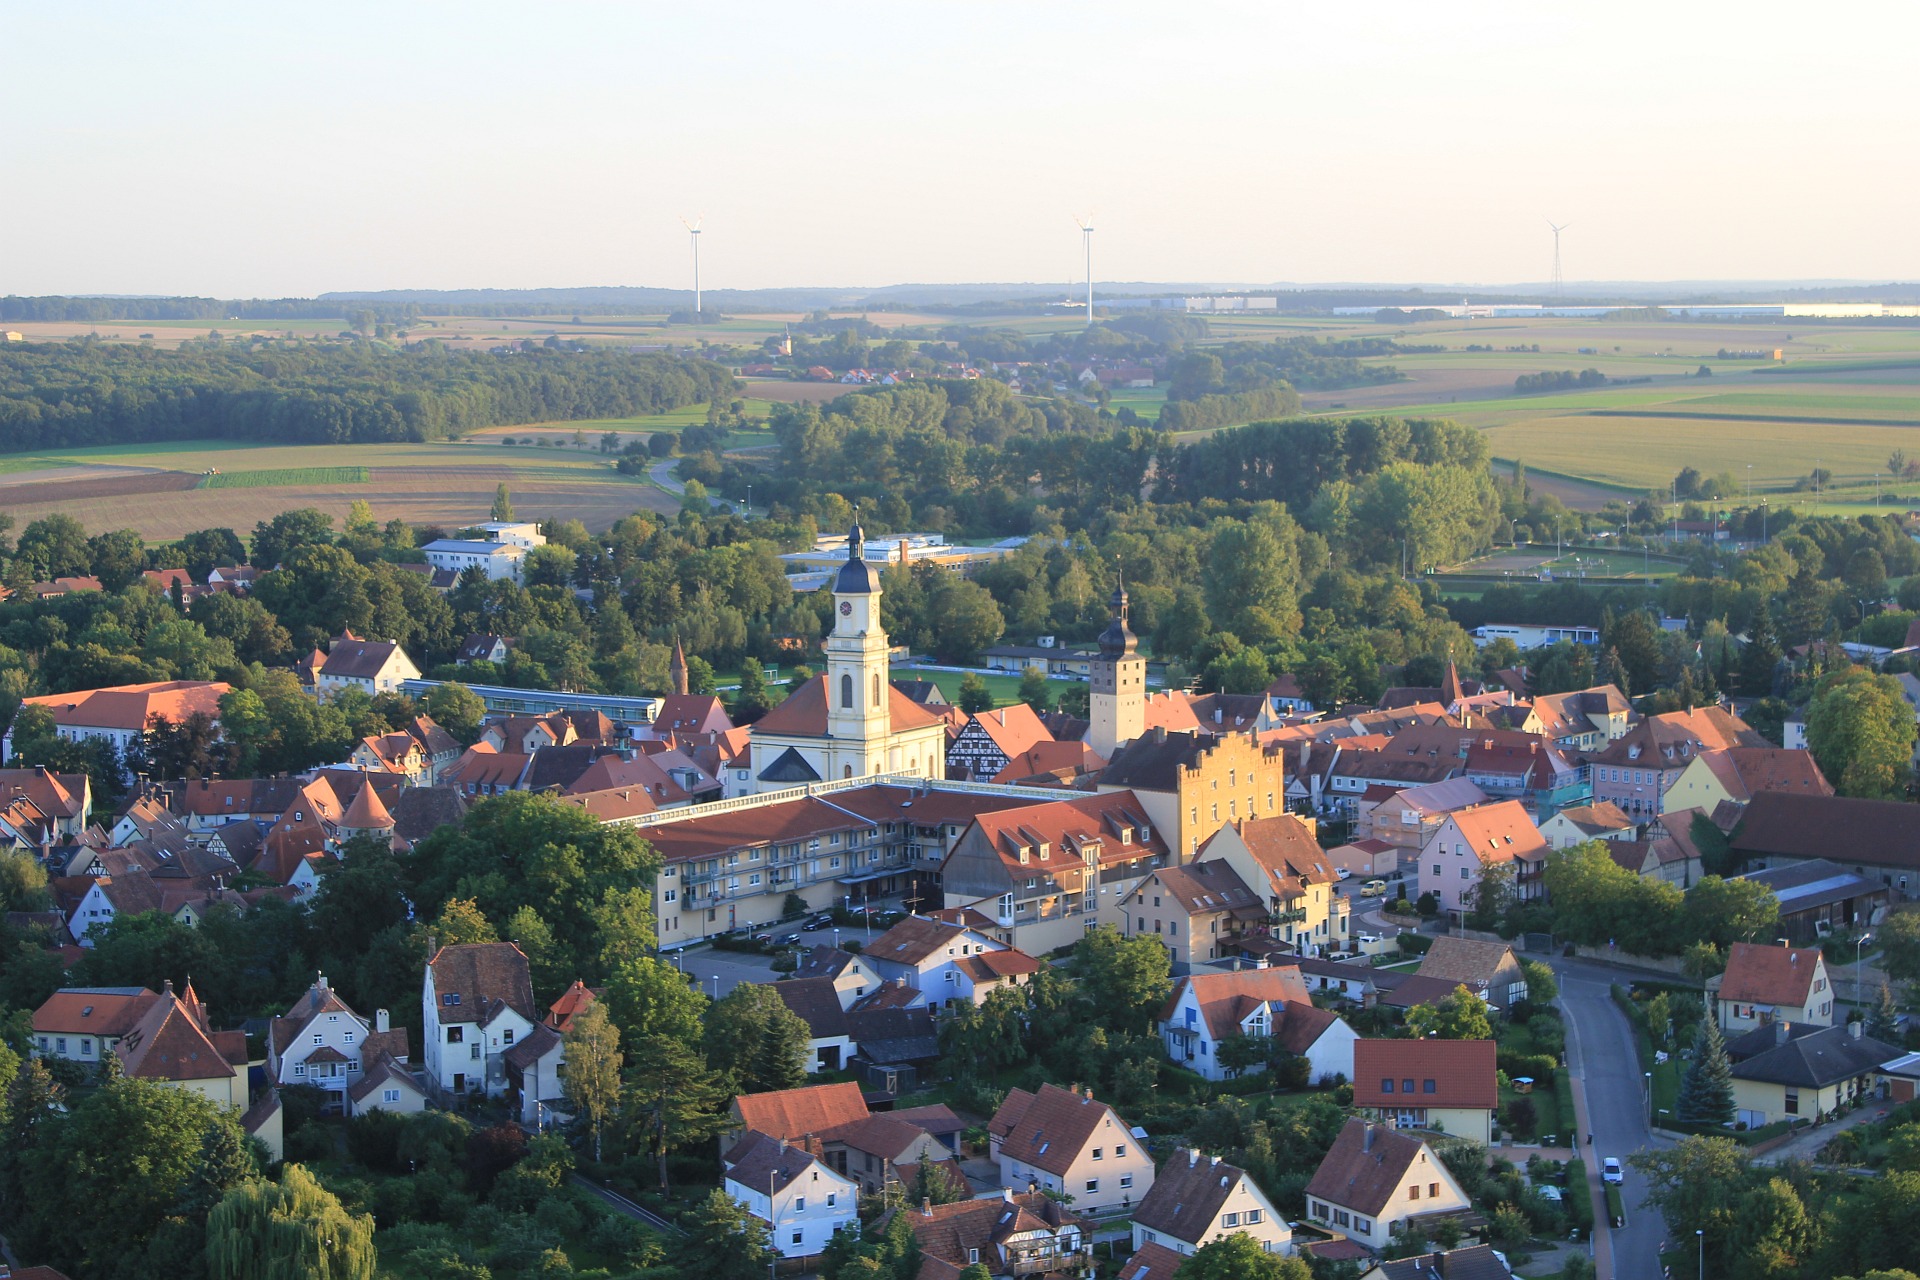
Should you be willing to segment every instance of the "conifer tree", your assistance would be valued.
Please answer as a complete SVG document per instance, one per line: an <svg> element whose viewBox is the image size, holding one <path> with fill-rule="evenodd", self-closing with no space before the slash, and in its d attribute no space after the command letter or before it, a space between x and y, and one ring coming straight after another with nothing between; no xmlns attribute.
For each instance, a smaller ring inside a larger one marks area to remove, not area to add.
<svg viewBox="0 0 1920 1280"><path fill-rule="evenodd" d="M1723 1125L1732 1121L1734 1112L1731 1070L1722 1035L1710 1012L1704 1020L1701 1034L1697 1037L1693 1060L1684 1075L1676 1104L1676 1118L1689 1123Z"/></svg>
<svg viewBox="0 0 1920 1280"><path fill-rule="evenodd" d="M1900 1037L1897 1019L1897 1009L1889 983L1883 977L1875 1006L1868 1015L1864 1032L1869 1037L1890 1044L1898 1044Z"/></svg>

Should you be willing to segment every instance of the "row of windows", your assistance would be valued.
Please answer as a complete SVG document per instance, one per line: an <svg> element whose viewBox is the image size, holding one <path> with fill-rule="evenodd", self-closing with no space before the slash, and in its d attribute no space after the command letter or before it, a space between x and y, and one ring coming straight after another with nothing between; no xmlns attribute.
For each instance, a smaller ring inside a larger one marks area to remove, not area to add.
<svg viewBox="0 0 1920 1280"><path fill-rule="evenodd" d="M1437 1092L1436 1079L1426 1078L1421 1083L1420 1093L1433 1094ZM1400 1081L1400 1093L1415 1094L1415 1079L1405 1078ZM1394 1094L1396 1081L1392 1078L1383 1078L1381 1082L1381 1094Z"/></svg>

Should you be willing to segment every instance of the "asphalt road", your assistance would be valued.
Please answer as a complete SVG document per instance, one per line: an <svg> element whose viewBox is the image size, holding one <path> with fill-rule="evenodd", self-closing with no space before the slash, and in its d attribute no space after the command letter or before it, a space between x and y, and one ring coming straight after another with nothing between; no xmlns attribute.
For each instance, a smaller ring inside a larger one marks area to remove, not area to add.
<svg viewBox="0 0 1920 1280"><path fill-rule="evenodd" d="M1646 1147L1669 1145L1651 1136L1647 1121L1646 1081L1640 1068L1630 1024L1611 999L1610 984L1623 980L1617 971L1559 959L1552 961L1561 987L1561 1005L1568 1032L1567 1059L1577 1092L1584 1088L1585 1108L1593 1138L1591 1147L1582 1142L1581 1153L1596 1184L1602 1160L1610 1156L1622 1159ZM1657 1246L1669 1237L1658 1211L1640 1205L1646 1179L1628 1165L1622 1190L1628 1225L1606 1232L1611 1248L1596 1249L1602 1280L1657 1280L1661 1273ZM1596 1224L1605 1223L1605 1201L1596 1200Z"/></svg>

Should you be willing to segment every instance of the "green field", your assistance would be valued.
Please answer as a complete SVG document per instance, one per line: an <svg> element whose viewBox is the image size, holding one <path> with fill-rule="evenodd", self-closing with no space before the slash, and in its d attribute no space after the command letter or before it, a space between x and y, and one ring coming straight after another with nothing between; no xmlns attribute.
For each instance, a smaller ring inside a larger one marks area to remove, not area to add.
<svg viewBox="0 0 1920 1280"><path fill-rule="evenodd" d="M299 468L256 469L228 472L222 471L205 477L199 487L206 489L258 488L304 485L365 484L370 477L365 466L314 466Z"/></svg>
<svg viewBox="0 0 1920 1280"><path fill-rule="evenodd" d="M1160 412L1166 401L1166 391L1164 387L1157 386L1153 388L1121 388L1110 392L1110 408L1117 413L1121 407L1130 408L1142 418L1149 422L1157 422Z"/></svg>

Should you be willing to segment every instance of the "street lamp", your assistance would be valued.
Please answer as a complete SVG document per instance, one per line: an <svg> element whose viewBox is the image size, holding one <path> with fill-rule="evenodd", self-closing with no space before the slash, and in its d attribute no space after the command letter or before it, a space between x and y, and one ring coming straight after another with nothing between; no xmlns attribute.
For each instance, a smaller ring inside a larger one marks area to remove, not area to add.
<svg viewBox="0 0 1920 1280"><path fill-rule="evenodd" d="M1696 1236L1698 1244L1698 1253L1697 1274L1700 1280L1704 1280L1704 1229L1696 1229Z"/></svg>
<svg viewBox="0 0 1920 1280"><path fill-rule="evenodd" d="M1653 1124L1653 1098L1651 1078L1651 1071L1643 1073L1646 1082L1648 1126L1650 1132Z"/></svg>
<svg viewBox="0 0 1920 1280"><path fill-rule="evenodd" d="M1862 1002L1861 991L1861 978L1860 973L1862 948L1865 942L1871 939L1873 935L1869 932L1859 936L1856 940L1855 993L1856 1002Z"/></svg>

